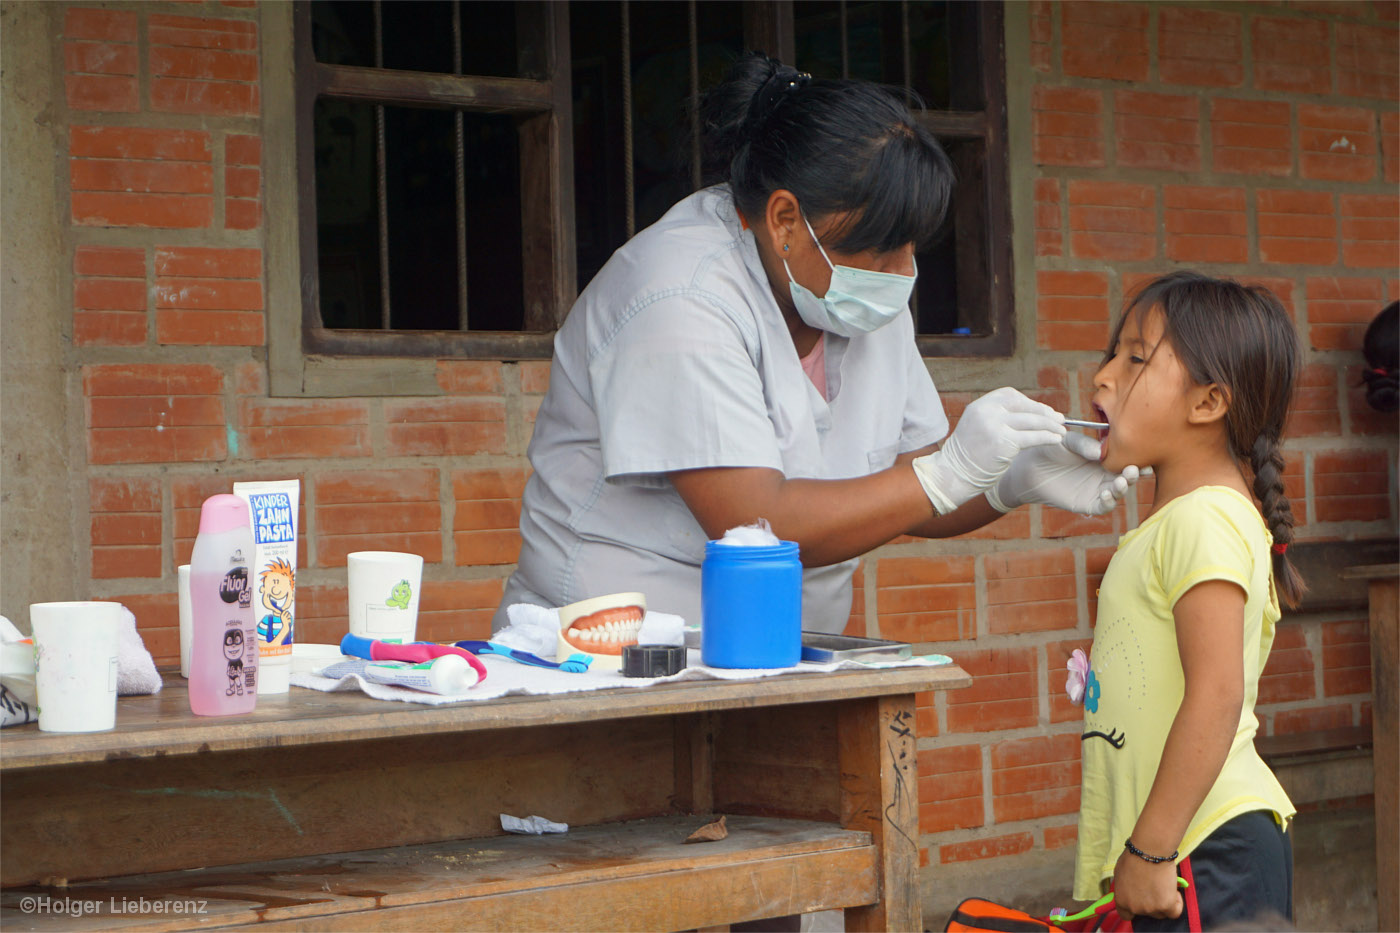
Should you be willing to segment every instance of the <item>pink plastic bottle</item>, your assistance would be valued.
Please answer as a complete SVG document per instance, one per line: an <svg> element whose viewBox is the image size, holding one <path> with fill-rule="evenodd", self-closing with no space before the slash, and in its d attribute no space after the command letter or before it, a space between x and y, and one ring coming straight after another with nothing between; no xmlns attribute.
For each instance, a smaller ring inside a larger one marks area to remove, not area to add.
<svg viewBox="0 0 1400 933"><path fill-rule="evenodd" d="M251 712L256 705L258 651L252 595L251 566L254 546L247 503L233 495L222 494L209 497L202 505L199 529L191 559L190 582L192 638L188 689L191 709L195 714L210 716Z"/></svg>

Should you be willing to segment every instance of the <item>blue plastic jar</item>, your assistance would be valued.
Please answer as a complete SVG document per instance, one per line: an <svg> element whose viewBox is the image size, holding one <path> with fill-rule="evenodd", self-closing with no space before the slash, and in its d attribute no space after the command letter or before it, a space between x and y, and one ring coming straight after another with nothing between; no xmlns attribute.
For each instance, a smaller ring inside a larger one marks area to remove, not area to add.
<svg viewBox="0 0 1400 933"><path fill-rule="evenodd" d="M775 546L740 546L708 541L702 566L702 662L707 666L722 668L779 668L797 665L801 656L802 592L802 570L797 543L784 541Z"/></svg>

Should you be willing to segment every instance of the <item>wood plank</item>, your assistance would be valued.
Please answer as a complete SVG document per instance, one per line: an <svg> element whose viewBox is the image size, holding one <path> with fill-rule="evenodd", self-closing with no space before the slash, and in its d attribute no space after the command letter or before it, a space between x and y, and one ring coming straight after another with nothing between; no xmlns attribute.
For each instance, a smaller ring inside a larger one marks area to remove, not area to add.
<svg viewBox="0 0 1400 933"><path fill-rule="evenodd" d="M1400 542L1392 537L1387 539L1368 539L1356 541L1313 541L1297 542L1289 547L1288 556L1303 577L1308 587L1297 612L1317 612L1360 608L1366 605L1367 596L1365 588L1349 575L1350 568L1366 565L1394 564L1400 556Z"/></svg>
<svg viewBox="0 0 1400 933"><path fill-rule="evenodd" d="M1369 588L1369 614L1372 660L1372 724L1374 739L1375 810L1378 892L1378 930L1400 929L1400 585L1396 578L1396 565L1390 565L1388 577L1381 571L1371 578Z"/></svg>
<svg viewBox="0 0 1400 933"><path fill-rule="evenodd" d="M1255 746L1260 756L1270 763L1283 758L1351 751L1368 747L1374 742L1371 727L1357 726L1268 736L1255 736Z"/></svg>
<svg viewBox="0 0 1400 933"><path fill-rule="evenodd" d="M809 706L740 711L724 714L716 739L714 791L716 809L727 812L835 821L839 814L839 781L836 740L836 704L821 704Z"/></svg>
<svg viewBox="0 0 1400 933"><path fill-rule="evenodd" d="M0 895L0 923L6 930L208 928L257 922L284 929L409 929L645 929L689 927L773 914L764 911L816 910L873 900L878 894L871 836L825 824L734 816L728 839L691 846L682 841L705 817L674 817L579 828L560 836L513 836L248 864L190 872L174 872L74 885L61 889L11 889ZM99 911L86 918L21 909L24 898L45 896L105 906L160 899L205 901L204 913L179 916Z"/></svg>
<svg viewBox="0 0 1400 933"><path fill-rule="evenodd" d="M390 69L316 63L314 70L314 81L320 96L393 105L446 108L492 113L537 112L548 110L554 97L551 82L524 78L430 74Z"/></svg>
<svg viewBox="0 0 1400 933"><path fill-rule="evenodd" d="M136 757L168 757L240 749L323 745L380 738L491 730L741 708L762 708L961 687L971 683L969 675L955 665L782 675L746 681L687 681L638 689L618 688L562 695L522 696L444 706L427 706L379 701L360 693L324 693L296 688L286 695L262 697L253 713L234 717L197 718L189 712L186 684L178 675L167 675L163 691L153 696L119 697L117 705L117 728L111 732L74 735L39 732L34 724L0 732L0 773L64 764Z"/></svg>
<svg viewBox="0 0 1400 933"><path fill-rule="evenodd" d="M499 814L539 815L578 826L673 812L674 727L666 718L640 718L601 723L386 739L322 746L310 754L301 747L166 758L144 758L21 771L4 776L0 805L5 844L0 850L0 883L14 886L53 877L73 880L466 838L499 836Z"/></svg>
<svg viewBox="0 0 1400 933"><path fill-rule="evenodd" d="M711 927L724 917L736 922L815 912L870 900L878 897L873 848L751 861L611 881L589 882L469 899L335 915L336 931L490 931L531 929L570 931L646 931ZM324 921L308 919L262 924L258 929L318 932L325 929Z"/></svg>
<svg viewBox="0 0 1400 933"><path fill-rule="evenodd" d="M789 66L795 65L796 47L793 12L793 0L752 0L741 5L745 47L763 52Z"/></svg>
<svg viewBox="0 0 1400 933"><path fill-rule="evenodd" d="M308 340L308 352L330 356L368 352L370 345L386 355L410 357L445 357L503 360L550 359L553 347L553 332L535 333L488 331L396 331L348 329L328 329L320 326L318 310L316 320L302 324ZM326 374L327 394L354 395L357 386L362 387L364 382L352 382L355 374L329 366L336 361L317 355L314 359ZM344 388L337 388L336 376L343 373Z"/></svg>
<svg viewBox="0 0 1400 933"><path fill-rule="evenodd" d="M921 110L914 113L915 120L941 141L945 139L982 139L987 135L988 118L985 112L967 112L928 110Z"/></svg>
<svg viewBox="0 0 1400 933"><path fill-rule="evenodd" d="M1269 762L1270 768L1292 803L1300 809L1312 804L1333 803L1340 800L1370 797L1374 794L1376 783L1372 757L1369 753L1350 751L1285 758Z"/></svg>
<svg viewBox="0 0 1400 933"><path fill-rule="evenodd" d="M675 716L675 806L682 813L710 813L714 808L714 772L715 742L718 714L713 712Z"/></svg>
<svg viewBox="0 0 1400 933"><path fill-rule="evenodd" d="M919 864L915 716L913 696L866 698L841 707L838 727L841 777L841 824L847 828L869 831L880 850L878 870L883 894L879 904L845 911L846 930L923 930L918 877Z"/></svg>

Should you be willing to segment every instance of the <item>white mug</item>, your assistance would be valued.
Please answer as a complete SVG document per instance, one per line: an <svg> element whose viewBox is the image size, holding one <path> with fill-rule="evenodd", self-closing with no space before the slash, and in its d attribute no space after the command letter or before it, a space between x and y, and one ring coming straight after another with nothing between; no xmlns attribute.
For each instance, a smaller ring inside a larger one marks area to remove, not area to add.
<svg viewBox="0 0 1400 933"><path fill-rule="evenodd" d="M358 636L392 642L409 643L415 640L423 560L421 556L409 553L381 551L364 551L347 554L349 615L349 632Z"/></svg>
<svg viewBox="0 0 1400 933"><path fill-rule="evenodd" d="M29 606L36 658L36 684L40 731L79 733L114 729L118 670L118 632L122 617L122 605L115 602L80 601L39 603Z"/></svg>

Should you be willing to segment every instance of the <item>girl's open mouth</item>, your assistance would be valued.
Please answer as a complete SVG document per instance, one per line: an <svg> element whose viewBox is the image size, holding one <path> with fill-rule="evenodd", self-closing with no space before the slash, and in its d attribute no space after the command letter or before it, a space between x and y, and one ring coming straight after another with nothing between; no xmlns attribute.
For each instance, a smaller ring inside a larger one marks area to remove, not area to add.
<svg viewBox="0 0 1400 933"><path fill-rule="evenodd" d="M1097 437L1101 445L1100 454L1100 459L1101 463L1107 457L1108 447L1107 442L1111 428L1102 428L1097 431ZM1096 420L1107 425L1111 424L1110 420L1103 408L1095 403L1092 407Z"/></svg>

